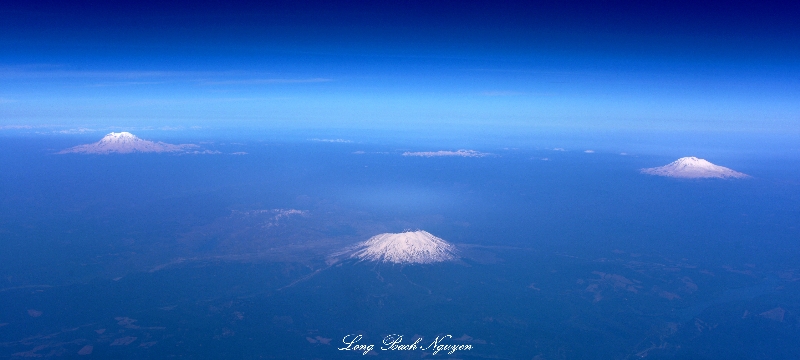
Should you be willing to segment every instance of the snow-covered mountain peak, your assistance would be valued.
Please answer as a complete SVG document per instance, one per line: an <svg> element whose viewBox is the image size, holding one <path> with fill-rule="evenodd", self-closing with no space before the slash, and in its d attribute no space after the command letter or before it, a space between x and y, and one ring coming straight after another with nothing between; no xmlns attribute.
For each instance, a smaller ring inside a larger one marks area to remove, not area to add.
<svg viewBox="0 0 800 360"><path fill-rule="evenodd" d="M357 244L351 251L350 257L368 261L385 262L404 264L419 264L440 262L457 259L455 246L425 231L418 230L399 233L387 233L376 235L364 242Z"/></svg>
<svg viewBox="0 0 800 360"><path fill-rule="evenodd" d="M687 164L711 164L711 163L704 159L702 159L692 156L688 157L683 157L675 161L676 163Z"/></svg>
<svg viewBox="0 0 800 360"><path fill-rule="evenodd" d="M153 152L157 153L164 152L181 152L189 149L198 147L197 145L189 144L181 144L177 145L160 142L155 142L142 139L129 132L111 132L95 143L76 146L59 152L62 154L67 153L102 154L119 153Z"/></svg>
<svg viewBox="0 0 800 360"><path fill-rule="evenodd" d="M716 165L706 160L695 157L683 157L669 164L659 167L642 169L641 172L645 174L681 178L746 178L750 176L722 166Z"/></svg>

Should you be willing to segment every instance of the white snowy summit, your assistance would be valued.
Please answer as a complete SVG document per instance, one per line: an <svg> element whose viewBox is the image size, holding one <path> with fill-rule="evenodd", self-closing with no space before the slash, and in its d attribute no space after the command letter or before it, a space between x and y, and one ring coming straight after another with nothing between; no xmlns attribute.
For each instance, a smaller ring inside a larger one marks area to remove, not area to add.
<svg viewBox="0 0 800 360"><path fill-rule="evenodd" d="M706 160L695 157L684 157L664 166L659 167L640 169L643 174L680 178L746 178L750 176L725 167L716 165Z"/></svg>
<svg viewBox="0 0 800 360"><path fill-rule="evenodd" d="M71 153L98 154L152 152L158 153L165 152L179 152L198 147L197 145L189 144L183 144L177 145L160 142L155 142L141 139L129 132L111 132L104 137L98 142L90 144L79 145L59 152L59 154Z"/></svg>
<svg viewBox="0 0 800 360"><path fill-rule="evenodd" d="M350 257L368 261L385 262L404 264L421 264L441 262L452 260L457 258L455 246L425 231L418 230L399 233L386 233L377 235L364 242L357 244L351 251Z"/></svg>

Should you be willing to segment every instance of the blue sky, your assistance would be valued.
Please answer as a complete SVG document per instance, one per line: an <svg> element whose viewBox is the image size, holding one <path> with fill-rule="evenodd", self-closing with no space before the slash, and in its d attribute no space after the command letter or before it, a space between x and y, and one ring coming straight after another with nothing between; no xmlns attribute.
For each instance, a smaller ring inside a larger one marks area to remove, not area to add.
<svg viewBox="0 0 800 360"><path fill-rule="evenodd" d="M0 119L0 125L131 126L198 126L271 129L276 128L394 131L403 130L432 133L496 134L647 133L698 134L721 133L757 134L763 138L800 135L800 7L790 2L579 2L559 1L530 4L486 2L338 2L294 1L253 4L207 1L164 4L156 2L57 2L33 1L4 6L0 11Z"/></svg>

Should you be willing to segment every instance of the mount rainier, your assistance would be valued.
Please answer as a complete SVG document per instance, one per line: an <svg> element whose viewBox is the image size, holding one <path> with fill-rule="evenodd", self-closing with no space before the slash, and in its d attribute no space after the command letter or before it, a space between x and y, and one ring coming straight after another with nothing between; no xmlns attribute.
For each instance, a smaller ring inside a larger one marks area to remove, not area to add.
<svg viewBox="0 0 800 360"><path fill-rule="evenodd" d="M181 144L177 145L160 142L155 142L141 139L129 132L111 132L95 143L76 146L59 152L59 154L73 153L94 154L129 153L145 153L150 152L154 153L187 151L189 149L197 148L197 145L189 144Z"/></svg>
<svg viewBox="0 0 800 360"><path fill-rule="evenodd" d="M659 167L641 169L641 173L645 174L669 177L682 178L747 178L750 176L722 166L716 165L706 160L695 157L683 157L669 164Z"/></svg>

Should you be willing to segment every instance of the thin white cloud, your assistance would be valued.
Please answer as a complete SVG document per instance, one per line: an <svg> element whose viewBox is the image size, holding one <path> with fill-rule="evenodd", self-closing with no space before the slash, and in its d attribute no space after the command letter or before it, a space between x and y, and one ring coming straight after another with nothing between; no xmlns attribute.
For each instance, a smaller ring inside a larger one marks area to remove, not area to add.
<svg viewBox="0 0 800 360"><path fill-rule="evenodd" d="M117 82L106 82L87 85L93 87L103 87L124 86L128 86L151 85L155 85L164 84L164 81L121 81Z"/></svg>
<svg viewBox="0 0 800 360"><path fill-rule="evenodd" d="M295 79L289 78L262 78L260 79L251 79L231 80L209 81L201 82L205 85L250 85L273 84L289 84L312 83L321 83L334 81L332 79L326 78L299 78Z"/></svg>
<svg viewBox="0 0 800 360"><path fill-rule="evenodd" d="M596 152L593 150L585 150L584 153L586 153L590 154Z"/></svg>
<svg viewBox="0 0 800 360"><path fill-rule="evenodd" d="M324 139L312 138L314 139L309 139L309 141L321 142L336 143L352 143L352 141L351 140L341 139Z"/></svg>
<svg viewBox="0 0 800 360"><path fill-rule="evenodd" d="M551 97L559 95L553 92L545 92L513 91L509 91L495 90L493 91L485 91L478 93L483 96L496 97L520 96L533 97Z"/></svg>
<svg viewBox="0 0 800 360"><path fill-rule="evenodd" d="M113 70L109 71L86 71L72 70L50 69L30 69L23 67L1 67L0 72L0 78L105 78L128 79L153 78L178 77L185 77L189 76L194 77L218 75L222 75L225 73L201 72L173 71L129 71L125 70L117 71Z"/></svg>
<svg viewBox="0 0 800 360"><path fill-rule="evenodd" d="M493 154L480 152L473 150L467 150L462 149L455 151L446 151L424 152L405 152L401 155L405 156L426 157L454 157L452 156L461 157L483 157L488 156Z"/></svg>
<svg viewBox="0 0 800 360"><path fill-rule="evenodd" d="M521 95L525 93L514 91L485 91L481 93L481 95L488 96L510 96Z"/></svg>
<svg viewBox="0 0 800 360"><path fill-rule="evenodd" d="M57 133L64 134L82 134L86 133L99 131L99 130L87 128L75 128L73 129L69 129L57 131Z"/></svg>
<svg viewBox="0 0 800 360"><path fill-rule="evenodd" d="M215 150L196 150L194 151L189 151L183 153L185 154L222 154L222 152Z"/></svg>
<svg viewBox="0 0 800 360"><path fill-rule="evenodd" d="M279 78L268 72L236 71L195 71L129 70L108 70L90 71L65 69L61 66L47 65L49 66L10 66L0 67L0 78L5 79L81 79L90 80L93 82L85 85L98 87L117 86L154 85L165 83L165 81L186 81L209 85L240 85L281 84L320 83L333 81L333 79L321 77L301 78L288 77Z"/></svg>

